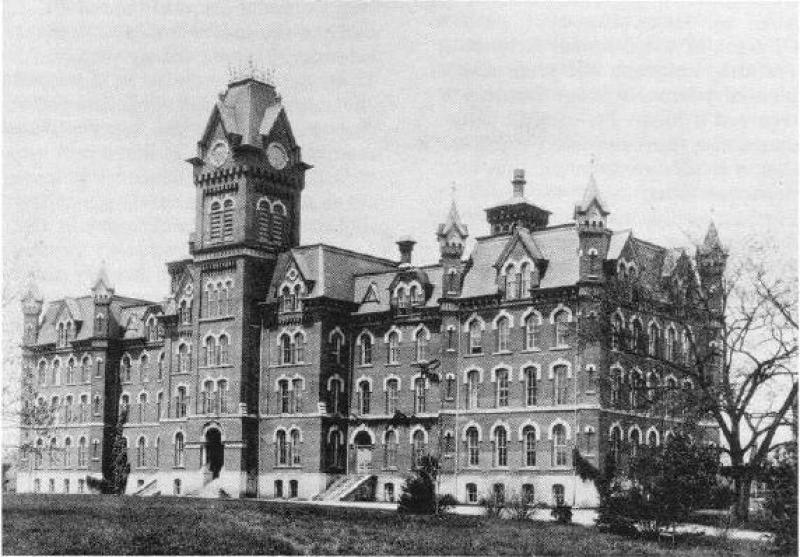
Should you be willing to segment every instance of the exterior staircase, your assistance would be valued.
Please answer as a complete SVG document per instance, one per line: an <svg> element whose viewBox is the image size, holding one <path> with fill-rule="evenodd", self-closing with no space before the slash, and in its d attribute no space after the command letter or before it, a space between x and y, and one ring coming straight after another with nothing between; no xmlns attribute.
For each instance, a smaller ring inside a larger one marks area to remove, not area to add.
<svg viewBox="0 0 800 557"><path fill-rule="evenodd" d="M334 501L343 500L372 478L373 476L369 474L363 475L345 475L338 479L333 483L324 491L313 497L313 500L326 501Z"/></svg>

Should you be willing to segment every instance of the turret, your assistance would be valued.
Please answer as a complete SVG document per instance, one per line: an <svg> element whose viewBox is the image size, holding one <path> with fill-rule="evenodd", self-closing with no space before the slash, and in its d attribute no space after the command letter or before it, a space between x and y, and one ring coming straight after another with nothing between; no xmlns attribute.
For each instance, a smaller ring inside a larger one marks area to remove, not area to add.
<svg viewBox="0 0 800 557"><path fill-rule="evenodd" d="M716 227L712 221L709 225L703 243L697 247L695 256L698 272L703 288L710 296L713 310L721 310L722 280L727 261L728 253L721 243Z"/></svg>
<svg viewBox="0 0 800 557"><path fill-rule="evenodd" d="M107 276L105 265L101 265L95 282L91 289L93 295L94 307L94 314L93 318L94 328L94 336L102 338L107 337L109 333L109 328L110 306L114 293L114 288Z"/></svg>
<svg viewBox="0 0 800 557"><path fill-rule="evenodd" d="M27 346L31 346L36 344L38 340L39 321L43 306L43 299L31 275L27 289L21 300L21 306L23 314L24 327L23 340L23 345Z"/></svg>
<svg viewBox="0 0 800 557"><path fill-rule="evenodd" d="M516 227L522 226L533 232L534 231L548 226L550 212L543 209L531 203L525 196L525 170L516 168L513 175L512 183L512 197L499 205L486 209L487 219L491 227L491 234L511 234Z"/></svg>
<svg viewBox="0 0 800 557"><path fill-rule="evenodd" d="M607 217L610 213L607 204L602 200L593 174L591 174L581 201L575 205L574 217L579 238L580 260L580 281L587 281L600 280L603 275L603 263L608 251L611 232L607 227Z"/></svg>
<svg viewBox="0 0 800 557"><path fill-rule="evenodd" d="M437 237L440 247L440 262L442 266L442 290L443 296L453 296L459 294L464 265L461 259L465 249L468 236L468 228L461 220L455 201L453 200L447 217L444 223L440 224L437 231Z"/></svg>

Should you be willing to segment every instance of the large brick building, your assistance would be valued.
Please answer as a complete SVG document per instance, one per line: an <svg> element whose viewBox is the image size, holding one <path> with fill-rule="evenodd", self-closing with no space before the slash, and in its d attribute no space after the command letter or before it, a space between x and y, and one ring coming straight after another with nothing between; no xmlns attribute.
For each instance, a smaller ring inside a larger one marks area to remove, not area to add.
<svg viewBox="0 0 800 557"><path fill-rule="evenodd" d="M85 479L109 469L117 417L127 415L124 431L131 468L127 492L212 495L222 489L234 496L339 498L364 489L380 499L397 498L402 482L423 454L441 458L441 490L469 503L491 492L532 492L538 501L594 505L595 489L577 478L573 464L573 447L592 463L642 443L660 444L680 418L654 411L648 406L657 387L693 389L690 381L665 370L658 362L680 358L693 324L677 321L667 308L646 312L623 306L611 313L602 310L596 293L626 280L649 286L654 295L689 276L718 283L726 260L713 226L694 258L607 227L610 211L591 176L583 199L575 205L574 221L551 226L549 212L526 199L524 171L514 171L511 197L486 211L489 230L465 253L468 230L454 205L435 231L440 247L440 261L422 265L412 261L413 239L399 240L399 262L322 244L300 245L300 215L306 165L275 87L253 77L232 82L216 103L190 163L193 167L196 227L189 240L189 258L168 263L171 296L161 303L118 295L102 271L87 295L44 303L33 286L24 300L24 373L35 386L35 399L55 411L56 423L49 428L23 427L22 440L31 446L18 477L19 491L86 491ZM590 337L582 333L598 324L609 334Z"/></svg>

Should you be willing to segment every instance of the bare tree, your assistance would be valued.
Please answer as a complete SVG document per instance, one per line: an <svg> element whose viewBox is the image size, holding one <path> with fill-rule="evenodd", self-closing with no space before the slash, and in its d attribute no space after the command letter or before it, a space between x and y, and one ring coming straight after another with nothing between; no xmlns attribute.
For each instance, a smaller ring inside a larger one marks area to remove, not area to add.
<svg viewBox="0 0 800 557"><path fill-rule="evenodd" d="M727 253L721 248L714 229L693 258L683 253L670 277L647 280L643 277L613 277L591 297L603 319L582 328L582 339L600 343L609 350L614 349L614 358L643 367L652 365L678 377L691 379L692 389L681 389L682 385L641 385L650 415L682 416L687 422L714 423L722 436L721 452L730 460L726 468L733 482L736 496L735 517L742 521L748 517L751 485L771 453L786 443L796 443L797 403L797 278L776 277L756 256L765 254L757 251L747 260L726 271ZM621 309L643 316L658 316L679 325L675 346L666 347L668 341L661 332L651 343L650 331L643 328L635 332L627 322L614 329L614 314Z"/></svg>

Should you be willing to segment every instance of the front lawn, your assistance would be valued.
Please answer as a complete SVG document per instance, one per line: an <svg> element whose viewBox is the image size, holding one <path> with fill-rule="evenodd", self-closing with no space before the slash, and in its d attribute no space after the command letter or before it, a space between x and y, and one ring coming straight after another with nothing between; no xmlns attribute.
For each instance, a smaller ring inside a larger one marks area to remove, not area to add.
<svg viewBox="0 0 800 557"><path fill-rule="evenodd" d="M627 555L763 555L767 549L765 545L710 539L701 540L697 546L673 549L653 543L634 541L580 526L528 521L524 522L463 516L429 517L403 517L393 512L244 500L211 500L165 497L142 498L95 495L8 495L3 498L3 553L10 554L358 554L584 555L616 554Z"/></svg>

